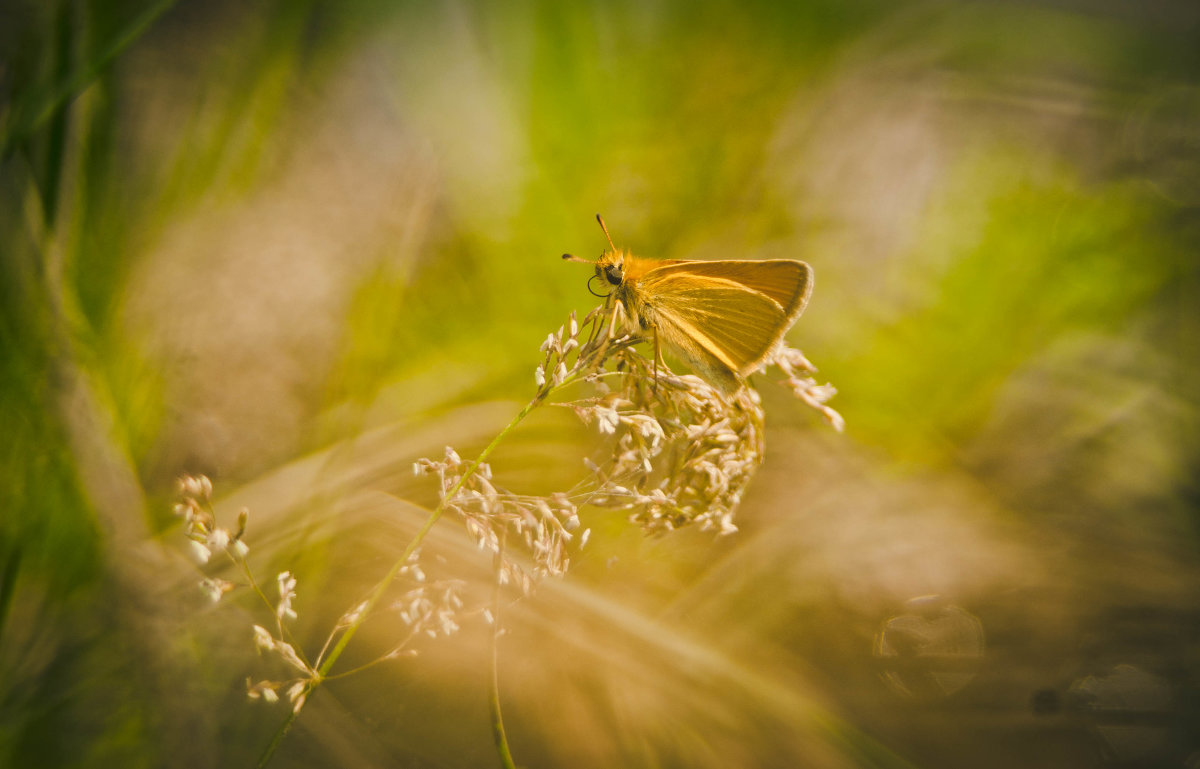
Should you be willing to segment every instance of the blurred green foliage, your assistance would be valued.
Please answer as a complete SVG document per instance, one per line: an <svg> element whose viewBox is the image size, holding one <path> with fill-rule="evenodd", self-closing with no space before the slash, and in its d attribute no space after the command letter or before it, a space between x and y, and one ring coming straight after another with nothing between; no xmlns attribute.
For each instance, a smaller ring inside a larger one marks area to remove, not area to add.
<svg viewBox="0 0 1200 769"><path fill-rule="evenodd" d="M954 255L952 263L911 279L920 284L923 297L894 324L881 324L867 348L840 362L836 352L826 357L836 368L836 381L852 382L853 394L844 407L850 420L901 456L934 464L978 432L989 415L997 392L1013 374L1043 354L1061 338L1087 333L1118 337L1134 326L1181 272L1176 255L1181 244L1169 237L1169 215L1145 188L1122 180L1084 188L1070 170L1048 158L1039 163L1017 152L996 149L953 174L946 193L960 202L934 203L947 216L961 215L961 205L980 208L981 229L964 233L951 222L937 221L919 241L921 248ZM1045 169L1036 179L1006 173L1005 168L1025 164ZM911 264L922 265L921 254L911 255Z"/></svg>
<svg viewBox="0 0 1200 769"><path fill-rule="evenodd" d="M779 462L824 467L829 496L857 487L863 462L879 484L898 468L969 480L1032 527L1012 537L1035 553L1043 543L1031 511L1064 509L1078 514L1055 530L1078 548L1073 575L1098 551L1128 558L1112 568L1129 604L1152 594L1182 612L1198 582L1176 559L1196 548L1198 269L1200 182L1190 156L1200 91L1195 9L1163 2L1144 12L1105 2L1083 13L1068 3L686 2L323 2L205 3L8 0L0 9L0 555L0 766L213 766L252 759L278 719L243 704L241 667L218 664L227 647L249 663L243 639L195 628L190 580L144 553L172 531L172 480L182 472L210 472L227 489L254 489L313 461L330 474L370 429L399 425L413 452L484 443L489 425L468 407L529 396L539 342L572 311L587 311L586 271L557 259L564 250L592 257L605 245L591 217L602 211L620 248L659 258L804 257L818 273L814 302L791 336L837 388L850 435L835 449L793 414L778 414ZM793 742L762 743L742 757L768 767L819 754L826 765L963 765L963 753L929 748L852 694L822 689L820 696L850 713ZM722 547L700 537L651 542L602 519L599 553L580 573L638 593L629 603L652 613L717 567ZM869 621L808 598L777 607L753 644L714 632L716 647L746 643L798 680L822 650L779 651L796 626L837 626L858 644ZM266 539L264 560L283 569L306 545L312 581L342 600L337 543L315 518ZM565 473L545 467L584 440L577 429L549 419L534 425L504 471L514 480L549 484ZM619 745L581 762L636 756L647 765L680 765L694 745L641 736L616 714L596 741ZM803 527L806 496L771 484L747 504L749 533ZM410 749L428 765L454 765L453 714L470 693L439 691L430 742ZM755 601L794 590L747 566L738 585L766 585L736 609L717 601L710 629L752 624ZM1107 528L1098 547L1085 533L1106 500L1133 499L1147 512L1138 529ZM542 766L563 755L546 727L513 727ZM373 735L400 721L446 681L427 673ZM1126 470L1058 477L1039 460ZM554 706L525 701L515 707L535 724ZM1049 414L1069 415L1049 437L1031 429ZM864 504L885 519L890 492L882 488ZM866 607L902 591L881 577ZM1076 511L1065 499L1084 487L1097 506ZM1099 351L1080 362L1062 352L1076 342ZM282 513L324 509L319 492ZM1108 464L1074 461L1102 446ZM338 763L296 753L296 765ZM1084 577L1056 589L1087 593ZM380 464L406 468L418 453ZM703 760L730 764L715 747Z"/></svg>

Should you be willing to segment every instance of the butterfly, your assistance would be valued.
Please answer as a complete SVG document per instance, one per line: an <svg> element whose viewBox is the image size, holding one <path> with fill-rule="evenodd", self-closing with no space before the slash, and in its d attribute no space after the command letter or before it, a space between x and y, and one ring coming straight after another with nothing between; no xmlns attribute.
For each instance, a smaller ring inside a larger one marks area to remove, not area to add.
<svg viewBox="0 0 1200 769"><path fill-rule="evenodd" d="M565 253L563 259L594 265L595 275L588 281L599 280L611 288L606 298L612 305L609 334L614 335L618 312L623 312L629 322L654 338L656 373L662 345L725 395L739 391L748 375L762 366L807 305L813 286L813 270L807 263L796 260L649 260L616 248L601 216L596 216L611 248L593 262Z"/></svg>

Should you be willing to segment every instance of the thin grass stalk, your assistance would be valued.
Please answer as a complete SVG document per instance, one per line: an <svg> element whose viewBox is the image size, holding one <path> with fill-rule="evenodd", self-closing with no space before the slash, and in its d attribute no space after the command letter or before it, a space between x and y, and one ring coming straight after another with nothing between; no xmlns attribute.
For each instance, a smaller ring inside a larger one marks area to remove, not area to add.
<svg viewBox="0 0 1200 769"><path fill-rule="evenodd" d="M490 653L489 707L491 715L494 740L501 765L504 769L516 769L507 738L503 720L500 698L498 660L498 648L501 631L500 615L501 593L501 580L504 545L505 541L502 537L499 550L494 554L495 583L493 593L491 646Z"/></svg>

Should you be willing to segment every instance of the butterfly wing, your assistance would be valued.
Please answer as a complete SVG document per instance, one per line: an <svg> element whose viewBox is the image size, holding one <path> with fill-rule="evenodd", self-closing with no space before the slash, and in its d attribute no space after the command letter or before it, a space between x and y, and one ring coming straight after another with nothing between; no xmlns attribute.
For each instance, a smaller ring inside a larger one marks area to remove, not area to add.
<svg viewBox="0 0 1200 769"><path fill-rule="evenodd" d="M640 314L656 327L665 341L699 373L724 390L731 391L740 386L741 379L757 368L803 311L812 289L812 270L806 263L792 260L764 260L760 261L692 261L662 264L646 272L639 281Z"/></svg>

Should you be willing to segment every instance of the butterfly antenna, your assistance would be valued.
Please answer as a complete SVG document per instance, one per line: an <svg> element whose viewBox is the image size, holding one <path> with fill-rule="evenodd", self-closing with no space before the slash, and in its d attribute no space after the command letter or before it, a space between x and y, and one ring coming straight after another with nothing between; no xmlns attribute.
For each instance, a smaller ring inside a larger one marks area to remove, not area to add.
<svg viewBox="0 0 1200 769"><path fill-rule="evenodd" d="M604 221L599 213L597 213L596 218L602 229L613 251L617 251L608 231Z"/></svg>

